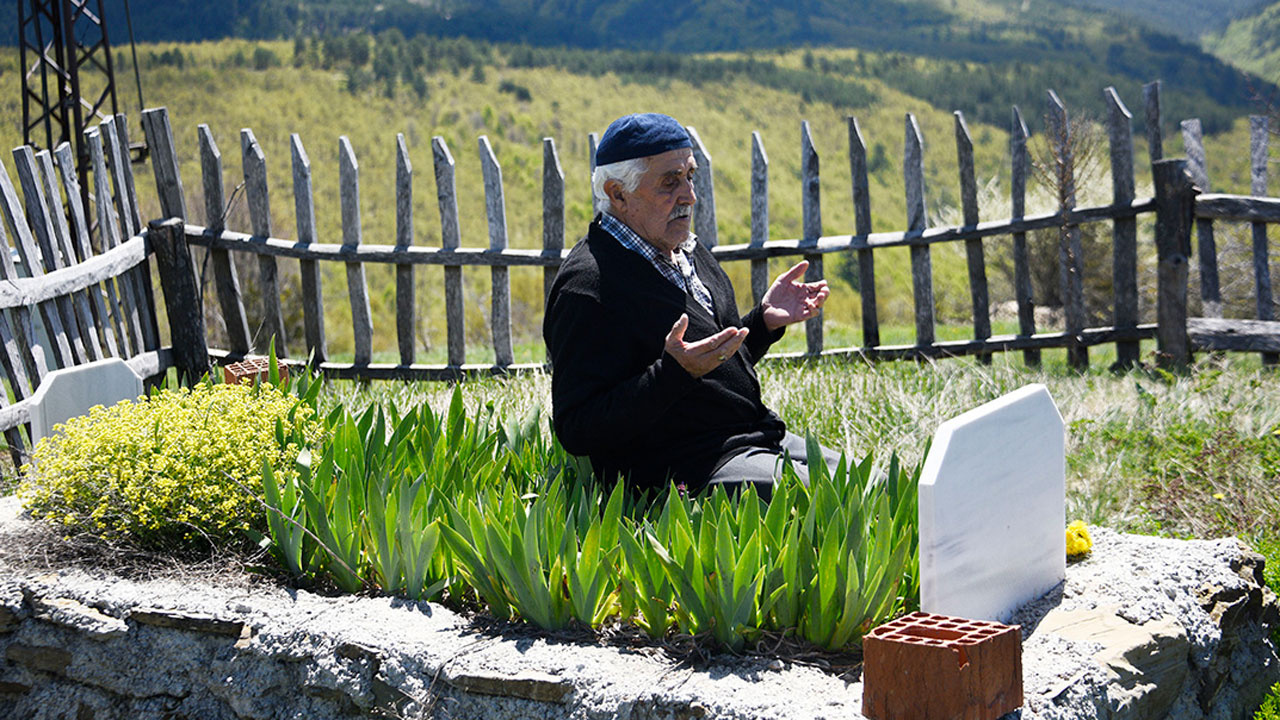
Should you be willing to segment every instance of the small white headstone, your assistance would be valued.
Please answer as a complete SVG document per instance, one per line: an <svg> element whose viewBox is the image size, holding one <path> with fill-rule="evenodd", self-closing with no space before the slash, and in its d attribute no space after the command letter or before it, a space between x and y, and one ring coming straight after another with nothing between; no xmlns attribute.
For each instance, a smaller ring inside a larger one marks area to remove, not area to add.
<svg viewBox="0 0 1280 720"><path fill-rule="evenodd" d="M31 398L31 431L33 444L52 433L54 426L74 417L87 414L91 407L98 405L112 405L124 399L134 400L143 393L143 382L124 361L118 358L111 358L78 366L56 370L46 375Z"/></svg>
<svg viewBox="0 0 1280 720"><path fill-rule="evenodd" d="M1005 621L1016 609L1050 590L1065 578L1065 441L1063 420L1044 385L1032 384L943 423L936 432L919 481L921 604L922 611L984 620Z"/></svg>

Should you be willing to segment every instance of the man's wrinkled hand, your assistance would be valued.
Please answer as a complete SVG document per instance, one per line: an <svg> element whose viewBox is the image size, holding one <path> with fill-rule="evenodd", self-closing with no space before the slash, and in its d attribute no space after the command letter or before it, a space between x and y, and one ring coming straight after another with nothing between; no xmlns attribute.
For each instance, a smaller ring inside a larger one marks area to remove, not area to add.
<svg viewBox="0 0 1280 720"><path fill-rule="evenodd" d="M808 261L801 261L778 277L766 292L761 301L764 323L771 332L784 326L815 317L830 294L830 290L825 280L808 283L800 282L809 265Z"/></svg>
<svg viewBox="0 0 1280 720"><path fill-rule="evenodd" d="M666 337L664 347L666 353L670 355L693 377L699 378L715 369L737 352L748 333L747 328L727 328L706 338L687 344L683 338L689 324L688 314L682 314Z"/></svg>

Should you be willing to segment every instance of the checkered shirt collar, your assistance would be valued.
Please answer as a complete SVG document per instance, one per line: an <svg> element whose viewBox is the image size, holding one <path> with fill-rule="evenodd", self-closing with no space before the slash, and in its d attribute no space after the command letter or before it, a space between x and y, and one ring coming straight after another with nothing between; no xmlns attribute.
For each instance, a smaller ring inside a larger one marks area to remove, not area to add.
<svg viewBox="0 0 1280 720"><path fill-rule="evenodd" d="M600 221L601 227L611 234L625 247L644 256L656 265L660 262L670 267L675 267L656 247L644 240L627 225L607 212L602 212ZM696 243L696 236L691 231L688 238L677 247L685 254L691 256Z"/></svg>
<svg viewBox="0 0 1280 720"><path fill-rule="evenodd" d="M600 223L602 228L618 240L619 244L645 257L656 270L683 291L688 291L710 314L714 315L713 301L708 290L698 277L692 261L692 253L696 244L696 236L691 232L686 240L677 246L678 253L673 253L674 261L668 258L657 248L643 239L627 225L607 212L601 212Z"/></svg>

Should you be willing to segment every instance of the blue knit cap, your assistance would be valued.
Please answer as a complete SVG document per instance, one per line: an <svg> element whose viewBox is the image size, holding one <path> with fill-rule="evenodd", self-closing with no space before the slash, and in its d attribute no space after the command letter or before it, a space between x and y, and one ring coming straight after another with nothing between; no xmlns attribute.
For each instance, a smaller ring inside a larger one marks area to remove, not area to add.
<svg viewBox="0 0 1280 720"><path fill-rule="evenodd" d="M596 149L596 165L601 166L632 159L651 156L679 148L687 148L692 146L689 134L680 123L670 116L658 113L638 113L624 116L616 120L607 128Z"/></svg>

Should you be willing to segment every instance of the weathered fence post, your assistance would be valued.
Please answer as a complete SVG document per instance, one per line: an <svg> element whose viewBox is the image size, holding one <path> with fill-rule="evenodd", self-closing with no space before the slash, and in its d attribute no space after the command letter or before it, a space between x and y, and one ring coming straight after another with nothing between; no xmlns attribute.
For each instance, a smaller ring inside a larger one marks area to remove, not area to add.
<svg viewBox="0 0 1280 720"><path fill-rule="evenodd" d="M187 220L184 190L167 109L162 107L143 111L142 116L143 129L152 158L153 172L164 218L177 217ZM142 231L129 156L127 117L119 114L112 122L102 122L101 127L111 161L121 219L127 229L125 237L130 237ZM160 346L149 263L145 260L119 281L122 285L133 285L132 292L143 349L152 350ZM130 299L126 292L126 302Z"/></svg>
<svg viewBox="0 0 1280 720"><path fill-rule="evenodd" d="M72 238L72 230L68 222L68 212L73 211L73 204L69 199L65 213L61 203L62 192L58 186L52 153L43 150L39 155L44 192L49 204L49 210L63 255L66 266L72 266L89 256L79 257L77 247ZM93 310L89 300L90 291L86 289L72 293L69 299L87 358L91 361L104 357ZM58 147L70 156L69 143L64 143ZM79 190L76 186L77 197L74 204L80 203ZM72 175L74 179L74 166L72 166Z"/></svg>
<svg viewBox="0 0 1280 720"><path fill-rule="evenodd" d="M0 165L0 207L8 224L16 232L15 244L21 260L31 278L44 275L35 241L15 189L7 171ZM38 303L38 311L50 336L48 345L57 369L72 365L71 348L61 323L56 305L51 299ZM43 379L43 372L36 376ZM17 278L13 275L6 279Z"/></svg>
<svg viewBox="0 0 1280 720"><path fill-rule="evenodd" d="M1202 310L1203 317L1222 318L1222 305L1213 220L1206 218L1196 218L1196 224ZM1201 122L1195 118L1182 121L1181 126L1188 169L1193 182L1201 193L1207 193L1211 191L1205 150L1203 146Z"/></svg>
<svg viewBox="0 0 1280 720"><path fill-rule="evenodd" d="M181 381L188 385L198 381L210 371L210 366L201 299L195 281L194 269L189 247L186 242L184 223L179 217L149 222L149 240L156 256L166 306L175 365Z"/></svg>
<svg viewBox="0 0 1280 720"><path fill-rule="evenodd" d="M68 203L72 227L76 235L76 249L80 260L87 260L94 254L90 239L90 229L85 210L80 180L77 174L77 164L70 143L64 142L55 151L59 171ZM118 309L115 316L110 315L104 303L101 286L94 285L85 290L92 307L92 312L101 335L105 357L120 357L120 347L116 341L124 342L118 319Z"/></svg>
<svg viewBox="0 0 1280 720"><path fill-rule="evenodd" d="M553 138L547 136L543 141L544 158L543 163L543 252L544 256L560 258L564 246L565 218L564 175ZM545 308L559 265L545 267L543 272L544 302ZM549 348L544 356L549 364L550 360Z"/></svg>
<svg viewBox="0 0 1280 720"><path fill-rule="evenodd" d="M1027 180L1030 165L1027 147L1029 132L1018 108L1014 105L1012 113L1012 124L1010 136L1010 146L1012 162L1011 175L1011 219L1015 221L1022 220L1025 214L1025 200ZM1025 232L1013 232L1013 257L1015 269L1015 292L1019 321L1019 334L1025 337L1033 337L1036 332L1032 282L1030 274L1030 256ZM1040 349L1031 348L1023 351L1024 361L1028 367L1039 367L1041 359Z"/></svg>
<svg viewBox="0 0 1280 720"><path fill-rule="evenodd" d="M118 113L110 118L118 143L115 150L119 155L118 177L123 181L123 185L117 189L121 200L128 209L131 222L137 233L142 233L142 222L130 157L130 138L128 126L128 116L124 113ZM163 118L167 126L167 113ZM149 276L147 280L148 286L150 282ZM183 205L185 209L185 200Z"/></svg>
<svg viewBox="0 0 1280 720"><path fill-rule="evenodd" d="M122 218L126 218L130 229L129 238L142 233L143 229L136 193L130 156L128 122L126 114L118 114L102 122L106 131L107 149L112 159L112 171L115 182L117 203ZM139 317L144 349L155 350L159 348L158 322L154 302L155 297L148 261L144 259L129 275L134 286L139 310ZM169 155L173 159L172 174L178 178L176 159L167 113L163 112L156 119L160 122L159 134L166 136ZM184 199L180 199L176 209L181 209L181 214L165 212L165 217L177 217L187 218ZM175 184L180 196L182 189L180 181ZM162 205L171 206L173 201L165 201Z"/></svg>
<svg viewBox="0 0 1280 720"><path fill-rule="evenodd" d="M250 214L253 235L264 240L271 236L271 225L265 155L252 130L246 128L241 130L242 161L246 195ZM288 356L287 340L282 311L277 261L275 257L266 253L257 255L262 296L265 327L269 337L259 339L258 350L266 350L274 336L274 348L280 357Z"/></svg>
<svg viewBox="0 0 1280 720"><path fill-rule="evenodd" d="M93 191L101 246L106 250L120 245L120 228L111 210L110 181L106 167L103 140L103 126L87 131L94 184ZM122 356L127 358L142 352L143 343L139 327L138 308L133 299L133 284L127 276L120 276L113 284L110 280L105 283L114 323L123 330L120 343ZM161 162L163 147L152 147L153 165ZM163 198L165 190L157 178L157 186ZM148 118L144 113L144 125ZM156 168L158 176L163 172ZM120 289L118 295L116 289L117 283ZM148 138L153 137L149 130Z"/></svg>
<svg viewBox="0 0 1280 720"><path fill-rule="evenodd" d="M1075 169L1075 141L1064 105L1054 91L1048 90L1048 132L1056 172L1054 180L1063 222L1059 229L1059 274L1068 338L1067 352L1069 366L1082 370L1088 367L1088 348L1081 342L1086 320L1083 290L1083 254L1080 227L1068 220L1076 204Z"/></svg>
<svg viewBox="0 0 1280 720"><path fill-rule="evenodd" d="M1135 330L1139 320L1137 277L1136 217L1119 217L1113 221L1113 275L1114 309L1113 324L1119 330ZM1134 201L1133 143L1131 126L1132 116L1112 86L1103 91L1109 112L1108 121L1113 198L1114 205L1128 205ZM1140 342L1136 339L1117 341L1117 368L1128 368L1138 363L1140 354Z"/></svg>
<svg viewBox="0 0 1280 720"><path fill-rule="evenodd" d="M923 139L918 123L913 114L907 113L905 124L904 178L908 221L907 233L919 236L927 227L923 158ZM935 339L934 308L930 247L926 244L911 244L910 249L912 272L917 346L933 345Z"/></svg>
<svg viewBox="0 0 1280 720"><path fill-rule="evenodd" d="M762 248L769 238L768 167L769 163L762 139L757 131L752 131L751 194L751 247ZM752 258L751 263L751 275L752 297L755 304L759 304L769 286L768 258Z"/></svg>
<svg viewBox="0 0 1280 720"><path fill-rule="evenodd" d="M299 259L302 295L305 340L310 362L314 367L327 360L327 349L320 268L318 262L312 259ZM295 132L291 137L291 161L297 233L297 243L305 249L316 241L316 223L311 178L311 164L299 135Z"/></svg>
<svg viewBox="0 0 1280 720"><path fill-rule="evenodd" d="M693 180L694 188L697 199L694 208L694 230L698 240L704 247L714 248L718 243L712 160L695 128L688 125L687 130L691 139L693 156L697 164Z"/></svg>
<svg viewBox="0 0 1280 720"><path fill-rule="evenodd" d="M396 266L396 308L398 345L401 365L413 364L416 320L413 264L399 262ZM396 250L406 250L412 244L414 231L412 202L413 188L413 171L403 133L398 133L396 137Z"/></svg>
<svg viewBox="0 0 1280 720"><path fill-rule="evenodd" d="M1184 159L1157 160L1153 165L1153 177L1156 195L1156 227L1155 231L1158 259L1157 291L1158 339L1159 364L1183 369L1189 364L1191 357L1187 328L1187 286L1191 228L1193 220L1196 191Z"/></svg>
<svg viewBox="0 0 1280 720"><path fill-rule="evenodd" d="M1160 94L1161 88L1161 81L1157 80L1143 86L1143 91L1146 135L1148 143L1149 160L1152 165L1157 161L1163 159L1162 134L1161 123L1162 119Z"/></svg>
<svg viewBox="0 0 1280 720"><path fill-rule="evenodd" d="M24 305L18 305L11 309L14 317L14 339L26 377L30 379L31 387L20 381L14 384L15 397L22 399L30 394L49 370L44 353L35 342L34 326L29 309ZM30 243L29 229L25 225L25 219L21 219L22 225L13 225L15 212L21 213L11 181L6 170L0 164L0 191L3 195L3 201L0 206L18 236L13 240L19 249ZM13 280L18 278L17 268L7 247L0 254L0 280ZM14 364L12 377L18 378L23 375ZM10 342L5 338L6 347Z"/></svg>
<svg viewBox="0 0 1280 720"><path fill-rule="evenodd" d="M250 334L236 269L226 249L210 247L209 256L213 266L216 292L226 328L230 352L247 354L250 350ZM208 126L203 123L197 127L202 161L202 175L205 199L206 231L213 238L225 231L225 205L221 155Z"/></svg>
<svg viewBox="0 0 1280 720"><path fill-rule="evenodd" d="M989 297L985 266L983 241L980 237L965 241L967 265L973 314L974 340L987 340L991 335ZM963 223L965 227L975 227L980 221L972 139L962 113L955 110L954 115L958 162L960 176ZM978 357L980 364L991 364L991 353L981 353Z"/></svg>
<svg viewBox="0 0 1280 720"><path fill-rule="evenodd" d="M358 252L362 239L362 230L359 195L358 163L348 137L342 135L339 139L339 166L341 206L343 233L342 251L349 255L346 267L350 305L352 313L354 353L354 365L367 365L372 360L372 329L370 303L364 265L358 260Z"/></svg>
<svg viewBox="0 0 1280 720"><path fill-rule="evenodd" d="M822 225L820 199L820 173L819 156L813 144L808 120L801 123L801 143L802 238L800 245L816 247L822 234ZM820 355L824 345L823 331L824 311L820 309L816 315L805 322L808 355ZM806 282L814 282L824 277L822 254L814 253L803 256L809 263L805 276Z"/></svg>
<svg viewBox="0 0 1280 720"><path fill-rule="evenodd" d="M501 168L487 136L481 136L478 141L483 176L490 241L490 250L500 252L508 247L504 194ZM497 263L491 267L491 326L496 366L506 367L514 363L510 320L511 314L509 267Z"/></svg>
<svg viewBox="0 0 1280 720"><path fill-rule="evenodd" d="M442 251L457 250L460 244L460 231L455 178L455 162L443 138L435 135L432 140L434 173L437 187L437 196L442 228ZM465 363L465 319L464 315L462 269L460 265L445 265L444 273L448 364L456 368Z"/></svg>
<svg viewBox="0 0 1280 720"><path fill-rule="evenodd" d="M1268 321L1274 319L1271 278L1268 257L1268 236L1266 222L1253 222L1251 227L1257 315L1258 319ZM1267 116L1250 116L1251 140L1251 194L1255 196L1266 196L1268 187L1268 152L1269 120ZM1273 352L1262 352L1263 365L1280 365L1280 354Z"/></svg>
<svg viewBox="0 0 1280 720"><path fill-rule="evenodd" d="M56 213L49 212L45 190L41 186L40 171L37 167L37 159L30 146L21 146L12 150L15 164L23 191L27 216L33 230L40 254L39 260L44 272L53 272L67 264L62 257L62 248L53 226L54 215L65 227L65 223L60 206ZM64 296L55 299L50 306L64 329L70 352L66 357L69 365L79 364L85 360L86 351L70 297ZM49 158L47 151L41 151L42 159ZM54 197L60 200L58 192L54 189ZM71 261L75 262L73 255Z"/></svg>
<svg viewBox="0 0 1280 720"><path fill-rule="evenodd" d="M855 234L868 240L872 231L868 165L865 143L857 119L848 115L847 122L850 151L851 189L855 218ZM876 301L874 252L868 246L858 249L857 254L863 335L862 344L867 357L875 357L874 348L880 344L880 339Z"/></svg>

